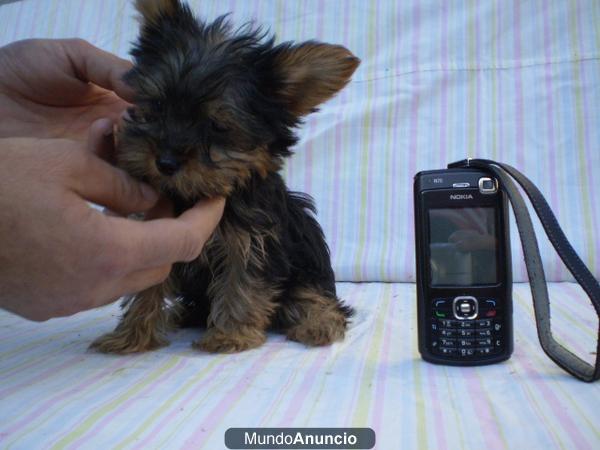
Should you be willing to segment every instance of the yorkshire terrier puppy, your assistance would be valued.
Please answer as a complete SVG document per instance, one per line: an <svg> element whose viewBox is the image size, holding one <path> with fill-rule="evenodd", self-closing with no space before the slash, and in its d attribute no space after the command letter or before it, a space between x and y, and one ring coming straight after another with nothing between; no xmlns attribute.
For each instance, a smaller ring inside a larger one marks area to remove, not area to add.
<svg viewBox="0 0 600 450"><path fill-rule="evenodd" d="M97 339L91 346L103 352L124 353L147 351L167 344L164 336L170 325L204 324L206 331L194 346L207 352L238 352L262 345L269 329L284 332L289 339L313 346L326 345L343 338L352 310L337 298L329 251L322 231L315 218L313 201L306 195L288 191L278 171L297 139L293 133L302 118L345 86L360 62L344 47L311 41L300 44L286 43L277 45L260 30L247 25L234 32L224 16L209 24L196 20L189 7L178 0L137 0L136 6L141 16L141 34L133 49L134 66L124 79L136 92L135 104L118 133L118 164L133 176L146 182L171 199L178 213L195 204L199 199L226 196L225 215L200 256L194 262L175 264L167 281L127 298L122 306L126 310L116 330Z"/></svg>

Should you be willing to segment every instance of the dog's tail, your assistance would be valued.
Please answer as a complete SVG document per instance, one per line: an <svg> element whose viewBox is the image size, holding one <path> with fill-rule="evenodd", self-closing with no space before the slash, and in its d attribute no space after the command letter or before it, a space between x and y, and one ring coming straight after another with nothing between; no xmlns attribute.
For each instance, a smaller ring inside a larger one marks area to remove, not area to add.
<svg viewBox="0 0 600 450"><path fill-rule="evenodd" d="M143 23L150 23L155 25L164 17L172 17L176 16L188 7L180 2L180 0L135 0L135 8L140 13Z"/></svg>

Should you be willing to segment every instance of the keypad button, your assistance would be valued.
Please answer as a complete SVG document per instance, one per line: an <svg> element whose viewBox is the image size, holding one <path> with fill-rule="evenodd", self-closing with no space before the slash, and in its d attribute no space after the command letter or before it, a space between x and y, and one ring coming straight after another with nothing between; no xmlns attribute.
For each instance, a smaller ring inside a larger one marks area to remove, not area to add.
<svg viewBox="0 0 600 450"><path fill-rule="evenodd" d="M437 298L432 301L432 306L433 316L439 319L445 319L451 317L451 313L452 307L450 299L441 298Z"/></svg>
<svg viewBox="0 0 600 450"><path fill-rule="evenodd" d="M488 347L492 346L492 340L488 338L489 339L478 339L476 343L477 346L480 347Z"/></svg>
<svg viewBox="0 0 600 450"><path fill-rule="evenodd" d="M476 323L477 328L490 328L492 325L492 321L490 320L477 320Z"/></svg>
<svg viewBox="0 0 600 450"><path fill-rule="evenodd" d="M492 334L490 329L485 330L481 330L480 329L476 330L476 336L480 338L487 338L491 336Z"/></svg>
<svg viewBox="0 0 600 450"><path fill-rule="evenodd" d="M455 347L456 345L456 340L454 339L448 339L442 338L441 340L440 338L440 343L441 347Z"/></svg>
<svg viewBox="0 0 600 450"><path fill-rule="evenodd" d="M475 330L469 329L459 329L461 330L457 330L458 336L461 337L473 337L475 334Z"/></svg>
<svg viewBox="0 0 600 450"><path fill-rule="evenodd" d="M474 321L469 321L471 320L467 321L458 321L457 328L462 329L471 329L475 328L475 326Z"/></svg>
<svg viewBox="0 0 600 450"><path fill-rule="evenodd" d="M469 357L474 355L475 354L475 350L472 348L462 348L460 349L459 350L459 355L462 357Z"/></svg>
<svg viewBox="0 0 600 450"><path fill-rule="evenodd" d="M435 320L431 322L431 329L433 332L437 332L439 327L439 324Z"/></svg>
<svg viewBox="0 0 600 450"><path fill-rule="evenodd" d="M454 309L453 312L455 317L461 319L471 319L477 316L478 306L478 302L476 298L472 297L456 297L453 301L453 305Z"/></svg>
<svg viewBox="0 0 600 450"><path fill-rule="evenodd" d="M492 353L492 348L490 347L481 347L477 349L476 350L476 354L479 356L483 356L488 355Z"/></svg>
<svg viewBox="0 0 600 450"><path fill-rule="evenodd" d="M440 325L444 328L456 328L459 321L451 320L440 320Z"/></svg>
<svg viewBox="0 0 600 450"><path fill-rule="evenodd" d="M451 329L444 329L440 330L440 335L447 338L452 338L456 336L457 330Z"/></svg>
<svg viewBox="0 0 600 450"><path fill-rule="evenodd" d="M457 349L455 348L441 348L439 349L441 354L449 356L452 356L457 354Z"/></svg>
<svg viewBox="0 0 600 450"><path fill-rule="evenodd" d="M459 339L458 342L458 346L461 348L470 348L474 347L474 340L470 339Z"/></svg>
<svg viewBox="0 0 600 450"><path fill-rule="evenodd" d="M502 329L502 324L498 322L495 322L493 326L494 331L496 332L500 332Z"/></svg>

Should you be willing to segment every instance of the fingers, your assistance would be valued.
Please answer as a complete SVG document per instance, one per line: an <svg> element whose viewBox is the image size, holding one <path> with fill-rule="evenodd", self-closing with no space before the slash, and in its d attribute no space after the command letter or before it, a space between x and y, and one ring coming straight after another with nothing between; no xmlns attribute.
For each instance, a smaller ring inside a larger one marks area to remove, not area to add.
<svg viewBox="0 0 600 450"><path fill-rule="evenodd" d="M119 239L127 250L128 265L137 267L140 271L143 268L154 268L172 264L176 262L190 261L198 257L205 243L210 237L221 218L224 210L225 200L221 198L203 200L177 218L156 219L145 222L139 222L127 219L115 217L107 217L110 227L120 233Z"/></svg>
<svg viewBox="0 0 600 450"><path fill-rule="evenodd" d="M165 281L169 275L171 270L172 265L167 265L161 267L141 270L130 274L119 282L117 287L118 293L115 297L121 297L125 295L133 294L159 284ZM107 304L112 302L114 299L109 297L102 302L102 304Z"/></svg>
<svg viewBox="0 0 600 450"><path fill-rule="evenodd" d="M113 123L111 119L107 118L102 118L95 121L90 127L88 135L88 149L102 159L114 165L116 160L115 154L113 128Z"/></svg>
<svg viewBox="0 0 600 450"><path fill-rule="evenodd" d="M62 41L63 47L72 64L76 77L85 82L91 82L106 89L113 91L123 99L132 102L134 95L132 89L123 82L122 77L132 66L131 62L120 58L113 54L104 51L81 39L68 39Z"/></svg>
<svg viewBox="0 0 600 450"><path fill-rule="evenodd" d="M122 170L117 168L102 160L93 156L88 156L83 168L73 175L72 188L77 194L89 201L106 207L118 213L125 214L146 211L154 206L158 200L158 194L147 184L137 181Z"/></svg>

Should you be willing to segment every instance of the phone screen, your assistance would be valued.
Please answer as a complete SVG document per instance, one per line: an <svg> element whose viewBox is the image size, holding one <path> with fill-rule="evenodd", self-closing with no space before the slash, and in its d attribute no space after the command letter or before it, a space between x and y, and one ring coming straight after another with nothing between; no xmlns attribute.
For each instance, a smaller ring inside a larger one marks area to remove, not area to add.
<svg viewBox="0 0 600 450"><path fill-rule="evenodd" d="M467 208L435 208L429 210L429 245L431 282L431 286L459 286L492 285L498 283L497 264L498 241L496 235L496 216L495 209L490 207Z"/></svg>

